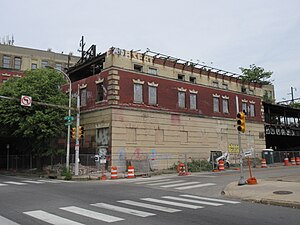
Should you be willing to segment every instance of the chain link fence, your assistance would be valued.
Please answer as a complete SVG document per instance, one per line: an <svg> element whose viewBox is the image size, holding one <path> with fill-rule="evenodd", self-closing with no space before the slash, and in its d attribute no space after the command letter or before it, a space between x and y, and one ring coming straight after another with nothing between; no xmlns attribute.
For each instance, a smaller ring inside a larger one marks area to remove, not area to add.
<svg viewBox="0 0 300 225"><path fill-rule="evenodd" d="M135 175L141 175L153 172L167 173L176 172L179 163L183 163L193 172L210 171L215 167L208 161L208 154L202 153L185 153L187 154L172 152L174 153L151 153L150 154L140 153L138 154L134 153L106 155L106 163L102 165L99 161L95 161L95 154L80 154L80 160L79 175L83 175L98 174L104 172L109 174L111 166L117 167L119 177L125 177L127 174L127 169L129 165L134 166L135 171ZM28 155L12 155L6 156L2 155L0 158L0 170L6 170L21 171L25 170L34 171L38 168L54 172L58 174L64 169L66 160L65 156L51 156L38 158ZM273 151L273 163L283 163L285 158L300 157L300 151ZM75 154L70 154L70 169L74 172ZM231 167L239 163L235 155L231 155L230 160ZM254 166L260 164L260 156L259 156L252 159ZM247 165L246 161L244 164Z"/></svg>

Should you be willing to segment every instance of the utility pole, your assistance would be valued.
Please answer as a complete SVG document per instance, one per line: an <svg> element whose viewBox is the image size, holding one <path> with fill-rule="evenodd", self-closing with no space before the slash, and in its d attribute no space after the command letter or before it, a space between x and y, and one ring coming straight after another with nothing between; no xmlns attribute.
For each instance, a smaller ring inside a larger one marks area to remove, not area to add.
<svg viewBox="0 0 300 225"><path fill-rule="evenodd" d="M77 101L77 108L76 131L76 135L75 152L75 176L79 175L79 134L80 118L80 95L79 86L78 84Z"/></svg>

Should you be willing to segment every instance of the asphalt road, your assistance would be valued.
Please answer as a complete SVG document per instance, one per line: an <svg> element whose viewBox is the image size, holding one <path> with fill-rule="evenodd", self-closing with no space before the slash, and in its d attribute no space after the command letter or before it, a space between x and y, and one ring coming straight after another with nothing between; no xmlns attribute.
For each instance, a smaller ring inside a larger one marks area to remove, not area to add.
<svg viewBox="0 0 300 225"><path fill-rule="evenodd" d="M26 225L54 224L58 225L101 224L118 224L131 225L136 224L151 225L214 224L230 225L237 224L269 224L298 224L299 209L288 208L258 204L249 202L243 202L237 199L226 199L221 193L224 187L232 181L238 181L240 175L238 171L227 171L220 173L196 173L191 176L180 177L175 175L168 175L146 178L99 181L76 181L70 182L33 178L26 178L11 176L0 176L0 225L7 225L19 224ZM257 169L253 172L258 179L277 176L292 175L299 172L299 168L281 168ZM247 177L247 170L244 175Z"/></svg>

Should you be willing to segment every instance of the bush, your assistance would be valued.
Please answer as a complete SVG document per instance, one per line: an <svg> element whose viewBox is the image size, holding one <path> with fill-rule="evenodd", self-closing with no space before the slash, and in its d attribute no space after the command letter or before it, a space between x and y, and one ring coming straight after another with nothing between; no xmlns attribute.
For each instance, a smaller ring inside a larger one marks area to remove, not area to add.
<svg viewBox="0 0 300 225"><path fill-rule="evenodd" d="M212 165L206 160L192 160L192 162L188 162L188 168L190 172L195 172L208 171L212 170Z"/></svg>
<svg viewBox="0 0 300 225"><path fill-rule="evenodd" d="M65 176L64 180L71 180L72 179L72 175L70 171L70 170L65 167L64 169L63 167L63 170L61 174L63 176Z"/></svg>

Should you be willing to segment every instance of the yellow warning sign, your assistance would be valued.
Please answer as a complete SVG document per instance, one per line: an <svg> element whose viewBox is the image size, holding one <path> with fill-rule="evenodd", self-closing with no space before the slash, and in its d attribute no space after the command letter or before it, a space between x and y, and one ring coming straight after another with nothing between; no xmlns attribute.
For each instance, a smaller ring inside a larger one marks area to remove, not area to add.
<svg viewBox="0 0 300 225"><path fill-rule="evenodd" d="M239 152L239 146L235 144L229 144L228 147L228 152L231 154L238 154Z"/></svg>

